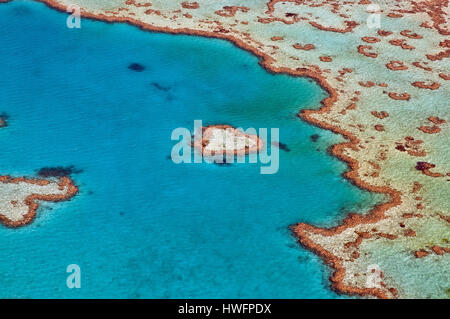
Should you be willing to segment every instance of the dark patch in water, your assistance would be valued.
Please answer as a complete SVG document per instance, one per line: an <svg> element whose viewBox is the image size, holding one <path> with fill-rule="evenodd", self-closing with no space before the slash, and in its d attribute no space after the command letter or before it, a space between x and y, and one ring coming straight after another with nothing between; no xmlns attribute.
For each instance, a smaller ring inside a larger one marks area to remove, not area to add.
<svg viewBox="0 0 450 319"><path fill-rule="evenodd" d="M168 91L172 88L170 87L165 87L156 82L152 82L151 85L157 89L161 91L167 92Z"/></svg>
<svg viewBox="0 0 450 319"><path fill-rule="evenodd" d="M232 166L232 164L228 163L221 163L215 162L213 163L219 166Z"/></svg>
<svg viewBox="0 0 450 319"><path fill-rule="evenodd" d="M129 69L137 72L141 72L145 70L145 67L143 65L136 63L131 63L128 67Z"/></svg>
<svg viewBox="0 0 450 319"><path fill-rule="evenodd" d="M280 142L278 143L279 145L279 149L284 150L282 151L290 152L290 150L286 144Z"/></svg>
<svg viewBox="0 0 450 319"><path fill-rule="evenodd" d="M225 163L215 162L213 163L219 166L232 166L232 164L224 162Z"/></svg>
<svg viewBox="0 0 450 319"><path fill-rule="evenodd" d="M279 148L280 149L286 152L290 152L290 151L289 147L285 144L281 142L273 142L272 145Z"/></svg>
<svg viewBox="0 0 450 319"><path fill-rule="evenodd" d="M311 141L313 142L317 142L320 137L320 135L316 134L314 134L310 136Z"/></svg>
<svg viewBox="0 0 450 319"><path fill-rule="evenodd" d="M72 165L70 166L64 167L60 166L56 167L45 167L40 169L37 174L40 176L45 178L50 177L62 177L69 176L73 174L78 174L82 172L82 170L77 169Z"/></svg>

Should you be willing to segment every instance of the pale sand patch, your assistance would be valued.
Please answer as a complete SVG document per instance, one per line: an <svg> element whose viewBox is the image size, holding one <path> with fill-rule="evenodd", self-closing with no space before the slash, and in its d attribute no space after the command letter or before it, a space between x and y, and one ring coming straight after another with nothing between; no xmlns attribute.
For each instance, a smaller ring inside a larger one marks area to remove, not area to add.
<svg viewBox="0 0 450 319"><path fill-rule="evenodd" d="M202 129L203 133L202 139L194 142L194 146L201 150L204 155L224 155L226 154L243 155L256 152L263 147L263 141L256 135L246 134L239 130L227 125L214 125Z"/></svg>
<svg viewBox="0 0 450 319"><path fill-rule="evenodd" d="M25 179L27 178L11 178L7 176L0 176L0 219L5 225L15 227L24 225L32 221L35 216L39 201L59 201L66 200L75 195L78 190L69 178L65 177L55 180Z"/></svg>

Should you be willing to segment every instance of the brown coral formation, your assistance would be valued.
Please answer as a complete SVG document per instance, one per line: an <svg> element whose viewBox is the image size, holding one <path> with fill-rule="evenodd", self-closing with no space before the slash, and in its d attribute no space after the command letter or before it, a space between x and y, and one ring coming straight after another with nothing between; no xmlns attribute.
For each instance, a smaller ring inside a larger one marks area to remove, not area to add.
<svg viewBox="0 0 450 319"><path fill-rule="evenodd" d="M437 165L425 162L417 162L416 169L420 171L424 174L430 177L440 177L444 176L443 174L439 173L431 172L431 169L435 168L436 166Z"/></svg>
<svg viewBox="0 0 450 319"><path fill-rule="evenodd" d="M152 6L152 4L148 2L146 3L139 3L135 1L137 0L128 0L124 3L127 5L134 6L138 8L141 7L148 7Z"/></svg>
<svg viewBox="0 0 450 319"><path fill-rule="evenodd" d="M422 250L415 251L414 254L416 258L422 258L428 255L429 255L429 251L428 253L427 251L422 249Z"/></svg>
<svg viewBox="0 0 450 319"><path fill-rule="evenodd" d="M422 157L426 155L426 151L422 148L423 140L417 140L410 136L406 136L403 141L397 142L396 143L396 150L403 152L407 152L410 156L418 157ZM412 191L415 192L415 190Z"/></svg>
<svg viewBox="0 0 450 319"><path fill-rule="evenodd" d="M361 38L364 42L371 43L376 43L382 41L378 38L374 37L363 37Z"/></svg>
<svg viewBox="0 0 450 319"><path fill-rule="evenodd" d="M375 83L373 81L361 82L360 80L359 85L367 88L375 86Z"/></svg>
<svg viewBox="0 0 450 319"><path fill-rule="evenodd" d="M344 21L346 27L342 29L340 29L332 27L328 27L324 26L319 23L312 21L308 22L314 27L319 29L323 31L326 31L340 33L345 33L350 32L356 27L360 24L355 21Z"/></svg>
<svg viewBox="0 0 450 319"><path fill-rule="evenodd" d="M383 30L379 30L377 31L378 35L385 37L390 35L393 33L390 31Z"/></svg>
<svg viewBox="0 0 450 319"><path fill-rule="evenodd" d="M426 56L428 60L433 61L439 61L449 57L450 55L450 50L445 50L433 55L434 54L427 54Z"/></svg>
<svg viewBox="0 0 450 319"><path fill-rule="evenodd" d="M273 41L280 41L284 39L283 37L279 36L274 36L270 39Z"/></svg>
<svg viewBox="0 0 450 319"><path fill-rule="evenodd" d="M434 90L438 89L440 86L440 84L436 82L428 83L426 83L422 81L415 81L417 82L413 82L412 85L418 88Z"/></svg>
<svg viewBox="0 0 450 319"><path fill-rule="evenodd" d="M427 118L429 119L427 120L434 124L434 125L429 126L425 125L420 126L418 129L425 133L430 134L435 134L441 132L441 128L438 126L446 123L446 120L440 118L435 116L431 116Z"/></svg>
<svg viewBox="0 0 450 319"><path fill-rule="evenodd" d="M319 61L326 62L332 62L332 58L328 56L322 56L318 58L321 60Z"/></svg>
<svg viewBox="0 0 450 319"><path fill-rule="evenodd" d="M374 52L370 52L367 50L372 50L373 48L372 46L368 45L359 45L357 48L358 52L368 57L375 58L379 57L378 56L378 54Z"/></svg>
<svg viewBox="0 0 450 319"><path fill-rule="evenodd" d="M389 116L389 114L387 112L383 111L379 112L375 111L372 111L371 114L376 117L380 119L383 119Z"/></svg>
<svg viewBox="0 0 450 319"><path fill-rule="evenodd" d="M182 2L181 5L183 8L188 9L198 9L199 7L199 3L197 2Z"/></svg>
<svg viewBox="0 0 450 319"><path fill-rule="evenodd" d="M411 39L421 39L424 38L420 35L411 31L412 30L404 30L400 32L400 34Z"/></svg>
<svg viewBox="0 0 450 319"><path fill-rule="evenodd" d="M388 17L393 18L400 18L404 16L401 14L396 13L392 12L388 13L390 14L387 14Z"/></svg>
<svg viewBox="0 0 450 319"><path fill-rule="evenodd" d="M432 125L434 126L420 126L418 129L423 132L429 134L435 134L440 132L442 130L436 125Z"/></svg>
<svg viewBox="0 0 450 319"><path fill-rule="evenodd" d="M244 12L244 13L249 11L250 10L248 7L242 6L224 6L222 10L215 11L216 14L225 17L234 17L236 13L237 12L239 11Z"/></svg>
<svg viewBox="0 0 450 319"><path fill-rule="evenodd" d="M436 116L432 116L428 117L428 120L433 123L437 125L440 125L446 123L446 120L440 118Z"/></svg>
<svg viewBox="0 0 450 319"><path fill-rule="evenodd" d="M433 253L437 255L441 256L446 253L450 253L450 249L445 247L441 247L436 245L429 247L430 250L428 251L425 249L421 249L414 252L414 256L417 258L422 258L427 256Z"/></svg>
<svg viewBox="0 0 450 319"><path fill-rule="evenodd" d="M398 46L405 50L414 50L415 48L416 47L407 44L405 39L393 39L389 41L389 43L395 46Z"/></svg>
<svg viewBox="0 0 450 319"><path fill-rule="evenodd" d="M425 62L421 64L420 62L416 61L412 63L412 64L418 68L420 68L426 71L432 71L432 68L427 66L424 66L423 64L427 65L426 64L428 63L426 62Z"/></svg>

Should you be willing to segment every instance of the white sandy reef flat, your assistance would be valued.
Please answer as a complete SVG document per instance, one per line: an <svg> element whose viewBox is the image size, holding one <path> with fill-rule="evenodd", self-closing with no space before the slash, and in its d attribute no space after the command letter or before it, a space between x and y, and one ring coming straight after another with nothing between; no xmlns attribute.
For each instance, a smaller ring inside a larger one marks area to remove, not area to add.
<svg viewBox="0 0 450 319"><path fill-rule="evenodd" d="M69 199L77 193L78 189L69 178L63 177L58 180L28 179L26 178L12 178L8 176L0 176L0 219L6 226L17 227L27 224L33 220L35 216L39 201L60 201Z"/></svg>
<svg viewBox="0 0 450 319"><path fill-rule="evenodd" d="M227 125L215 125L202 128L202 137L194 141L194 146L206 156L216 156L218 155L223 156L228 154L237 155L245 155L251 153L255 153L263 147L263 142L257 135L251 134L246 134L237 129Z"/></svg>

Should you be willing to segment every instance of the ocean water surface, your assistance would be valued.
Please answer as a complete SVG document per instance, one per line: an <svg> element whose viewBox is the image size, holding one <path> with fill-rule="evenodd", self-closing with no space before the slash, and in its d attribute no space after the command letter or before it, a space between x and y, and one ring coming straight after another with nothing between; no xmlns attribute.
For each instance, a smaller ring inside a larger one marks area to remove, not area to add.
<svg viewBox="0 0 450 319"><path fill-rule="evenodd" d="M70 202L42 203L34 223L18 230L0 226L0 298L341 298L329 289L329 272L318 257L299 246L288 229L289 225L300 221L329 226L342 219L349 210L365 210L380 198L357 189L341 177L346 165L326 154L327 147L338 137L301 121L295 116L300 108L317 108L326 93L309 79L270 74L259 66L257 58L225 41L198 37L149 33L129 25L110 24L82 19L82 29L67 29L66 15L30 1L13 1L0 7L0 37L0 111L9 114L8 127L0 130L0 175L34 176L41 167L73 166L80 171L72 176L81 192ZM174 164L168 157L175 142L170 139L172 130L178 127L192 128L195 119L201 119L205 125L223 123L245 128L280 128L280 141L288 146L289 152L280 150L280 168L276 175L260 175L260 164L236 164L225 166L210 164ZM66 285L66 266L77 263L81 269L81 289L69 289ZM128 67L135 62L145 68L139 72ZM310 138L314 133L320 136L316 143Z"/></svg>

